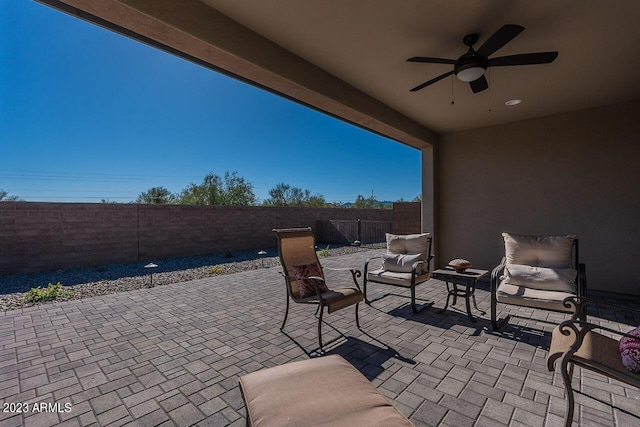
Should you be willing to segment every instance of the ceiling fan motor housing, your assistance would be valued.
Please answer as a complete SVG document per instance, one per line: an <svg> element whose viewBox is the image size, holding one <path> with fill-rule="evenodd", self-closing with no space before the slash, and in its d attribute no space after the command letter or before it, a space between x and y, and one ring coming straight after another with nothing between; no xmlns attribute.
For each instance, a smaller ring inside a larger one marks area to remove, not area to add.
<svg viewBox="0 0 640 427"><path fill-rule="evenodd" d="M454 66L454 73L459 80L467 82L475 81L483 75L488 66L488 59L478 55L474 52L468 52L460 57L456 62Z"/></svg>

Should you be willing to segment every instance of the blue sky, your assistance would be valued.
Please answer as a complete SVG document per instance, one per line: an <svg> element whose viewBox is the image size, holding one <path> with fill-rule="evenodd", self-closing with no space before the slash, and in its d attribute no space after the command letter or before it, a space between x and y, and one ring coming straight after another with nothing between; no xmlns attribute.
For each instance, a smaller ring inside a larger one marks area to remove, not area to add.
<svg viewBox="0 0 640 427"><path fill-rule="evenodd" d="M414 149L342 122L279 97L31 1L1 0L0 6L0 188L27 201L98 202L102 199L125 202L134 200L139 193L155 186L163 186L176 193L191 182L200 182L209 171L222 176L225 171L235 171L254 185L254 191L260 200L267 198L269 189L282 182L321 194L330 202L352 202L358 194L375 195L378 200L410 200L420 193L420 152Z"/></svg>

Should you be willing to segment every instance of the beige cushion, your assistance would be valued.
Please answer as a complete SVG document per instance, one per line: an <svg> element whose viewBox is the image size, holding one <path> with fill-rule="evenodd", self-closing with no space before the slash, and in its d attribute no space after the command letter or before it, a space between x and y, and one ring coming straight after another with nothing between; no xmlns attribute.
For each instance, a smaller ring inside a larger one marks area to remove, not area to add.
<svg viewBox="0 0 640 427"><path fill-rule="evenodd" d="M572 234L563 236L538 236L516 235L506 233L502 233L505 244L505 253L507 264L516 264L559 269L564 269L573 268L572 261L572 248L576 235Z"/></svg>
<svg viewBox="0 0 640 427"><path fill-rule="evenodd" d="M332 426L361 427L414 426L411 422L403 415L354 367L337 354L282 365L258 371L242 376L239 381L242 394L247 409L248 425L259 427L281 427Z"/></svg>
<svg viewBox="0 0 640 427"><path fill-rule="evenodd" d="M575 292L575 280L577 273L575 269L554 269L524 265L512 264L506 265L505 276L505 282L514 285L527 287L535 289L556 291Z"/></svg>
<svg viewBox="0 0 640 427"><path fill-rule="evenodd" d="M426 264L427 256L429 233L401 235L386 233L387 253L392 254L407 254L411 255L416 254L420 254L420 260L425 262L422 267L423 271L428 271L428 265Z"/></svg>
<svg viewBox="0 0 640 427"><path fill-rule="evenodd" d="M422 254L392 254L388 253L386 254L382 254L381 256L383 263L383 269L385 270L397 272L412 272L413 264L417 262L422 261Z"/></svg>
<svg viewBox="0 0 640 427"><path fill-rule="evenodd" d="M394 272L381 269L374 270L367 273L367 280L371 282L376 282L399 286L407 287L411 287L411 279L412 273L398 272ZM430 276L429 272L417 275L415 283L418 284L423 282L429 280Z"/></svg>
<svg viewBox="0 0 640 427"><path fill-rule="evenodd" d="M502 303L543 309L552 311L573 312L573 308L569 309L565 308L562 303L564 299L571 296L575 296L575 292L557 291L534 289L522 286L512 285L503 280L498 286L496 294L497 301Z"/></svg>

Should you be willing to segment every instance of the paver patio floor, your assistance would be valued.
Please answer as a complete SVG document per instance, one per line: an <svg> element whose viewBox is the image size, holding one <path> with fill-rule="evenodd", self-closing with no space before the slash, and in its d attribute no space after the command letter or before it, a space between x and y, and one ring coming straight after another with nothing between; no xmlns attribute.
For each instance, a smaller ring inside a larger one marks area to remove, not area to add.
<svg viewBox="0 0 640 427"><path fill-rule="evenodd" d="M0 314L0 399L4 409L17 409L3 404L28 402L28 413L0 412L0 426L99 425L244 425L244 409L238 386L238 377L248 372L318 355L314 307L293 304L284 334L279 329L284 311L285 289L277 267L136 291L45 305ZM440 315L446 296L444 283L433 280L417 289L418 298L435 300L435 305L419 314L412 314L405 289L372 284L369 297L376 299L389 291L399 295L384 296L369 306L360 304L361 330L356 329L352 307L324 317L325 352L342 355L368 377L377 388L417 425L480 426L554 426L563 424L565 405L561 376L547 371L545 360L552 328L565 316L547 312L500 305L502 311L517 315L501 335L491 332L487 314L472 324L464 312L464 300ZM587 371L575 369L574 386L578 389L575 425L627 426L640 424L640 391ZM320 260L326 267L363 266L365 259L378 252L365 252ZM481 284L476 292L479 308L489 311L488 284ZM624 322L623 331L639 322L612 311L594 314ZM32 412L34 402L59 404L54 412ZM348 273L327 272L330 285L337 276L349 281Z"/></svg>

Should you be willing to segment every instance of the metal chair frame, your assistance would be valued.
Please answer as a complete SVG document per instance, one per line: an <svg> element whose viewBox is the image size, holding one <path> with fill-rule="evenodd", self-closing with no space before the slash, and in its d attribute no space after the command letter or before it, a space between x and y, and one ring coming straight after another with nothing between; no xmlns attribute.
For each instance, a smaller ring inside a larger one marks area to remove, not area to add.
<svg viewBox="0 0 640 427"><path fill-rule="evenodd" d="M506 258L503 257L500 264L494 268L491 274L490 288L491 292L491 323L493 331L499 331L503 329L510 319L511 315L507 315L504 319L497 320L497 289L500 282L500 278L503 274L506 267ZM577 271L575 282L576 292L576 297L581 298L586 297L587 288L586 281L586 272L584 263L579 263L579 251L578 238L574 239L572 248L573 252L573 260L574 267ZM580 306L578 315L582 320L586 321L586 306ZM561 311L557 310L546 309L549 311ZM511 305L519 305L512 303L507 303ZM527 306L525 303L521 306Z"/></svg>
<svg viewBox="0 0 640 427"><path fill-rule="evenodd" d="M315 250L315 237L310 227L305 228L272 229L278 236L278 245L280 260L283 269L280 273L285 280L287 294L285 315L280 330L284 330L288 317L290 302L292 299L295 303L306 304L315 304L317 307L315 315L319 317L317 326L319 347L323 348L322 333L322 326L324 310L328 305L320 290L319 283L326 282L324 277L315 276L303 277L286 274L289 270L288 265L282 254L282 240L295 233L300 234L309 234L313 239L313 249L315 260L322 270L343 271L350 271L355 287L358 292L362 293L357 280L362 274L359 269L347 268L328 268L322 267ZM302 299L295 296L291 288L291 281L299 279L313 279L316 294L312 299L306 298ZM358 308L360 303L355 303L355 312L356 326L360 329Z"/></svg>
<svg viewBox="0 0 640 427"><path fill-rule="evenodd" d="M427 264L427 272L430 272L431 268L430 267L431 261L434 257L432 254L432 242L433 238L428 236L427 261L418 261L412 265L411 280L409 288L410 288L411 298L411 306L413 313L419 313L429 306L433 305L433 301L428 301L418 306L416 303L416 294L415 290L416 286L427 281L416 282L417 278L421 273L420 272L423 264ZM392 284L380 281L372 280L368 278L369 264L372 261L381 257L372 257L365 262L364 271L363 286L365 303L371 306L371 302L367 297L367 283L370 282L406 288L407 286Z"/></svg>

